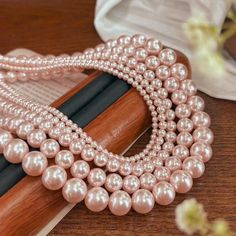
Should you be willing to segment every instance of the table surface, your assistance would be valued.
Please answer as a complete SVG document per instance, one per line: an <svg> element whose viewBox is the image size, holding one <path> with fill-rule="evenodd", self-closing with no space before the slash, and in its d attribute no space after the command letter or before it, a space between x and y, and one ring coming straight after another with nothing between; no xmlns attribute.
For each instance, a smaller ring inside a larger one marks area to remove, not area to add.
<svg viewBox="0 0 236 236"><path fill-rule="evenodd" d="M127 215L123 217L115 217L108 210L98 213L93 213L86 209L85 204L79 204L51 231L50 235L136 235L182 235L176 227L174 219L174 211L177 204L181 203L184 199L194 197L200 202L204 204L210 220L217 218L224 217L230 224L235 231L236 229L236 103L230 101L215 99L203 94L206 104L206 109L212 118L212 126L215 136L215 140L213 145L214 155L211 161L207 164L206 171L203 177L195 181L192 190L187 194L182 195L178 194L173 204L166 207L156 206L152 212L146 215L140 215L132 211ZM94 28L93 24L95 1L87 0L77 0L64 1L60 0L48 1L36 0L32 1L22 0L0 0L0 53L5 53L12 49L22 47L31 49L43 54L55 54L70 53L94 46L101 41ZM143 148L148 141L150 133L150 130L130 149L129 154L137 153Z"/></svg>

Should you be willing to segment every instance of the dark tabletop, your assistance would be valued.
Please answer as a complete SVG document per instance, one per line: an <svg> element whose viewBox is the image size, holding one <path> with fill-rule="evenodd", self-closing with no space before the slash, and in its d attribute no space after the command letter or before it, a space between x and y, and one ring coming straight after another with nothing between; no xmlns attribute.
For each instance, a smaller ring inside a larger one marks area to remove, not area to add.
<svg viewBox="0 0 236 236"><path fill-rule="evenodd" d="M195 181L193 188L188 194L178 195L172 205L165 207L156 206L152 212L146 215L141 215L131 211L127 216L121 217L114 217L108 210L98 213L91 213L82 203L76 207L53 229L50 235L160 235L182 235L175 226L174 215L174 210L177 204L188 198L195 197L199 202L203 203L210 219L224 217L230 224L235 231L236 229L236 103L230 101L215 99L203 94L206 104L206 110L211 115L212 121L212 126L215 136L215 140L213 145L214 155L211 161L207 164L206 171L203 177ZM0 0L0 53L5 53L15 48L24 47L38 52L42 54L53 54L70 53L94 46L101 41L93 26L94 12L95 1L87 0L55 0L51 1L41 0L35 0L31 1L27 0ZM150 130L130 149L129 154L133 154L139 152L149 140Z"/></svg>

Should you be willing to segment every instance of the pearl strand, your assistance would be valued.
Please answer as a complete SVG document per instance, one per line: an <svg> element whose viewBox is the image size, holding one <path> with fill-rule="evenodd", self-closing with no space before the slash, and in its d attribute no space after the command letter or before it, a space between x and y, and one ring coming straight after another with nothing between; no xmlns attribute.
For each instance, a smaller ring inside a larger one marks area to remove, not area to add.
<svg viewBox="0 0 236 236"><path fill-rule="evenodd" d="M171 49L163 47L158 39L147 39L142 35L134 35L133 37L121 36L116 40L108 40L105 44L101 44L94 48L87 49L82 53L77 53L71 56L65 55L60 56L12 57L0 56L0 67L7 72L0 72L0 112L4 115L0 119L0 152L3 152L7 160L13 163L22 163L24 171L29 175L35 176L42 175L42 182L45 187L51 190L56 190L62 188L62 193L67 202L76 203L84 200L87 207L93 211L101 211L108 205L112 213L118 215L126 215L132 206L134 210L140 213L148 213L153 207L155 202L162 205L169 205L175 199L175 192L184 193L190 190L192 186L192 178L198 178L203 174L206 162L212 157L212 150L210 146L213 141L213 135L210 129L210 118L204 111L204 101L196 93L196 88L194 84L188 77L188 71L186 66L178 62L176 52ZM135 88L143 98L147 105L152 117L152 134L149 142L142 152L130 157L126 157L114 154L105 149L90 137L67 117L55 108L42 105L21 96L4 82L11 82L44 79L78 71L84 68L100 70L112 74L125 81ZM48 159L55 158L55 165L48 167ZM70 169L73 178L67 180L66 169ZM93 161L97 168L90 169L88 162ZM29 152L28 145L41 150ZM75 156L81 154L81 159L75 160ZM70 150L59 150L66 147ZM13 135L20 138L13 138Z"/></svg>

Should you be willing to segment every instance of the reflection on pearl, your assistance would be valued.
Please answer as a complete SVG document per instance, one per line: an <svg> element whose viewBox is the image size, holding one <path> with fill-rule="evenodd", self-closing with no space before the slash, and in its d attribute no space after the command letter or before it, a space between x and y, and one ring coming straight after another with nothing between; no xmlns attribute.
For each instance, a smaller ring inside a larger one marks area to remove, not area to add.
<svg viewBox="0 0 236 236"><path fill-rule="evenodd" d="M123 183L123 189L130 194L134 193L135 191L139 189L140 185L140 182L138 177L134 175L129 175L125 177Z"/></svg>
<svg viewBox="0 0 236 236"><path fill-rule="evenodd" d="M100 187L93 187L88 191L86 196L85 199L85 204L89 210L93 211L94 212L99 212L103 210L107 207L109 200L109 196L107 192L104 188Z"/></svg>
<svg viewBox="0 0 236 236"><path fill-rule="evenodd" d="M193 183L191 175L186 171L182 170L178 170L174 172L173 173L170 178L170 182L173 186L176 192L180 193L184 193L188 192L191 188Z"/></svg>
<svg viewBox="0 0 236 236"><path fill-rule="evenodd" d="M113 173L111 174L109 174L106 179L105 186L105 187L109 192L113 192L121 189L123 184L123 181L120 175Z"/></svg>
<svg viewBox="0 0 236 236"><path fill-rule="evenodd" d="M26 122L21 123L17 128L16 131L17 136L22 139L27 139L28 134L34 129L33 123L32 125L31 123L26 121Z"/></svg>
<svg viewBox="0 0 236 236"><path fill-rule="evenodd" d="M67 181L63 187L62 192L63 196L68 202L73 203L77 203L81 202L85 198L87 191L87 186L84 181L78 178L72 178Z"/></svg>
<svg viewBox="0 0 236 236"><path fill-rule="evenodd" d="M99 187L103 185L105 183L106 179L106 175L104 171L102 169L98 168L95 168L91 170L87 178L89 184L94 187Z"/></svg>
<svg viewBox="0 0 236 236"><path fill-rule="evenodd" d="M153 174L149 173L143 173L145 174L141 175L140 179L141 187L148 190L152 190L152 189L156 182L156 178Z"/></svg>
<svg viewBox="0 0 236 236"><path fill-rule="evenodd" d="M213 153L212 150L211 146L209 144L202 142L198 142L194 143L191 147L190 152L192 156L200 156L202 160L204 163L209 161L211 158Z"/></svg>
<svg viewBox="0 0 236 236"><path fill-rule="evenodd" d="M37 151L33 151L28 153L24 156L24 157L22 161L22 167L23 169L26 173L27 174L31 176L38 176L42 174L43 172L47 167L48 163L47 159L43 153Z"/></svg>
<svg viewBox="0 0 236 236"><path fill-rule="evenodd" d="M75 177L83 179L87 177L90 171L90 167L88 163L86 161L82 160L78 160L74 162L71 167L70 170L72 176Z"/></svg>
<svg viewBox="0 0 236 236"><path fill-rule="evenodd" d="M29 134L27 138L27 141L30 146L35 148L39 148L42 142L47 138L45 133L44 131L39 129L34 129L36 130L32 130Z"/></svg>
<svg viewBox="0 0 236 236"><path fill-rule="evenodd" d="M124 191L120 190L113 192L111 196L110 197L109 204L109 208L111 212L115 215L120 216L126 215L129 211L131 208L131 199L128 193Z"/></svg>
<svg viewBox="0 0 236 236"><path fill-rule="evenodd" d="M202 176L205 170L205 166L202 160L201 161L201 157L196 156L193 156L186 158L183 163L183 167L182 165L183 170L185 170L189 172L193 179L194 178L198 178Z"/></svg>
<svg viewBox="0 0 236 236"><path fill-rule="evenodd" d="M54 158L59 151L60 149L60 147L57 141L53 139L47 139L43 141L40 146L40 151L48 158Z"/></svg>
<svg viewBox="0 0 236 236"><path fill-rule="evenodd" d="M173 201L175 197L175 191L172 185L169 183L165 181L162 181L158 183L153 187L153 191L152 192L156 202L157 203L161 205L168 205L173 202Z"/></svg>
<svg viewBox="0 0 236 236"><path fill-rule="evenodd" d="M135 211L142 214L145 214L149 212L153 209L154 205L154 198L151 192L145 189L138 189L132 196L132 206Z"/></svg>
<svg viewBox="0 0 236 236"><path fill-rule="evenodd" d="M43 173L42 178L42 182L45 187L50 190L57 190L63 187L67 179L67 174L63 167L56 165L55 165L48 167Z"/></svg>
<svg viewBox="0 0 236 236"><path fill-rule="evenodd" d="M66 150L62 150L56 154L55 161L56 164L64 168L65 169L67 169L71 167L71 166L74 162L74 157L72 153L70 151Z"/></svg>
<svg viewBox="0 0 236 236"><path fill-rule="evenodd" d="M4 148L3 152L5 159L14 164L20 163L25 155L29 152L29 148L27 144L27 143L20 139L13 139L9 141Z"/></svg>
<svg viewBox="0 0 236 236"><path fill-rule="evenodd" d="M9 141L13 139L13 137L10 132L6 131L7 130L0 129L0 153L3 153L3 150L6 145Z"/></svg>

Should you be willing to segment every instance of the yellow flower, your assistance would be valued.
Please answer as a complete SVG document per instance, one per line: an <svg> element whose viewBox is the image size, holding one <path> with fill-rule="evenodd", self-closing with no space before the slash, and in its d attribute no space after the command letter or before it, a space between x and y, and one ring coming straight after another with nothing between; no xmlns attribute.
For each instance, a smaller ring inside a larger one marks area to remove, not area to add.
<svg viewBox="0 0 236 236"><path fill-rule="evenodd" d="M176 207L175 216L176 214L176 222L179 229L183 232L190 235L196 232L203 231L206 226L207 222L207 215L203 208L204 207L200 204L194 199L190 199L184 201Z"/></svg>

